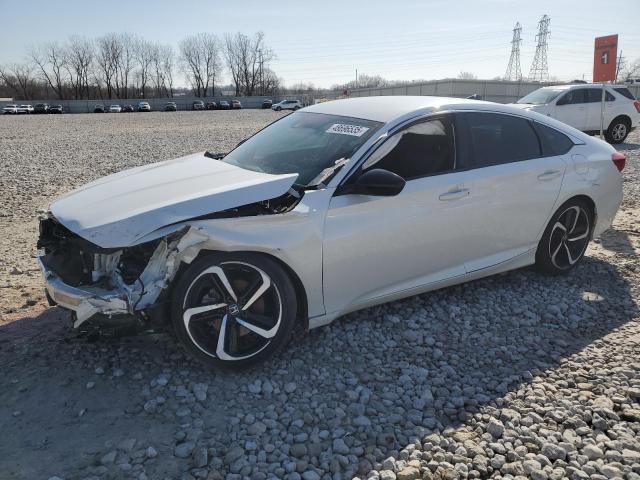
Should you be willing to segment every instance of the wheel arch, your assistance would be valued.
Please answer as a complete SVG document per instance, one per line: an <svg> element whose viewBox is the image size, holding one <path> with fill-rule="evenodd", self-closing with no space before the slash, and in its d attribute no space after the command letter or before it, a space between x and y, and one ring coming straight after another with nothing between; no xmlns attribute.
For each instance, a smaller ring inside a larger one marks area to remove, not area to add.
<svg viewBox="0 0 640 480"><path fill-rule="evenodd" d="M598 211L597 210L596 204L592 197L583 193L575 195L565 198L553 211L550 219L566 204L571 201L576 200L582 201L588 205L591 211L591 231L592 229L591 236L593 236L593 231L597 222Z"/></svg>
<svg viewBox="0 0 640 480"><path fill-rule="evenodd" d="M307 293L303 283L298 275L289 265L279 258L273 255L264 252L251 250L226 251L220 250L212 250L202 249L190 263L182 262L178 270L167 289L167 293L170 299L170 293L190 264L204 257L219 253L227 254L231 253L259 255L267 258L273 261L280 266L284 270L291 280L295 290L298 309L296 316L296 322L303 327L306 332L309 328L308 303Z"/></svg>
<svg viewBox="0 0 640 480"><path fill-rule="evenodd" d="M630 128L632 124L632 120L628 115L624 114L620 114L613 118L609 125L607 129L611 128L612 124L613 126L617 120L624 120L626 124L627 124Z"/></svg>

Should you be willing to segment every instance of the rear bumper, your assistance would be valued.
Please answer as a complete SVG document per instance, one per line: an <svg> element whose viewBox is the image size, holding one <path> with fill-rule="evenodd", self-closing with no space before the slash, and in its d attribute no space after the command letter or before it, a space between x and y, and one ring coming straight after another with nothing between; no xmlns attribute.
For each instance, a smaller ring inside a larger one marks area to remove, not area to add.
<svg viewBox="0 0 640 480"><path fill-rule="evenodd" d="M125 295L121 292L94 287L87 287L79 288L67 284L54 272L47 266L42 257L38 257L39 266L43 273L47 294L54 303L64 308L74 311L77 315L74 324L75 329L90 317L98 313L107 314L121 314L131 312L130 305Z"/></svg>

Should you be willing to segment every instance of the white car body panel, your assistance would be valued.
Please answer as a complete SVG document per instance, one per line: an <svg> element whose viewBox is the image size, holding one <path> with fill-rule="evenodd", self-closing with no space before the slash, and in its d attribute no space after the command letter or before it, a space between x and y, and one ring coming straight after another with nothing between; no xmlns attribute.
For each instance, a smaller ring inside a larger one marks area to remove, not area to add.
<svg viewBox="0 0 640 480"><path fill-rule="evenodd" d="M148 267L149 287L144 298L135 285L106 306L94 297L71 309L89 311L133 310L146 304L168 285L181 263L190 263L202 251L253 251L270 255L289 268L305 291L310 329L330 322L338 316L356 309L533 264L536 247L551 216L562 203L577 195L586 195L595 203L597 218L593 233L597 236L610 227L622 198L622 178L610 158L615 148L549 117L519 108L486 102L435 97L376 97L328 102L305 108L305 112L335 114L384 122L384 126L356 151L324 188L306 191L293 210L278 214L204 219L193 218L286 194L296 180L297 174L273 175L246 170L196 154L111 175L83 187L51 204L51 212L61 223L74 232L101 247L126 247L184 230L186 234L171 248L164 241L159 252L172 251L171 255ZM371 147L408 122L435 113L464 111L497 112L532 119L563 132L576 144L567 154L444 174L409 181L398 196L335 195L337 188L371 152ZM461 187L470 193L453 201L440 201L441 195Z"/></svg>
<svg viewBox="0 0 640 480"><path fill-rule="evenodd" d="M286 193L296 180L298 174L272 175L247 170L206 157L203 153L196 153L185 157L135 168L101 178L69 193L51 204L50 209L54 216L70 230L102 248L124 247L134 244L139 239L162 227L196 217L263 200L274 198Z"/></svg>
<svg viewBox="0 0 640 480"><path fill-rule="evenodd" d="M464 233L466 240L464 249L471 249L470 255L471 259L465 264L467 272L478 270L503 262L535 248L551 214L560 190L566 165L562 158L556 156L491 166L468 171L469 178L466 184L470 190L468 200L472 206L468 214L462 219L466 227Z"/></svg>

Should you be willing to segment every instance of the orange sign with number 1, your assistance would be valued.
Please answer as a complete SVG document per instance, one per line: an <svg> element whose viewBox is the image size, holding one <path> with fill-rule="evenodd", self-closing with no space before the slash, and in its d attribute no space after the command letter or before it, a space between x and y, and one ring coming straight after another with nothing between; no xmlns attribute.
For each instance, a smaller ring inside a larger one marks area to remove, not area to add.
<svg viewBox="0 0 640 480"><path fill-rule="evenodd" d="M594 60L593 83L611 81L615 81L616 73L618 34L595 38Z"/></svg>

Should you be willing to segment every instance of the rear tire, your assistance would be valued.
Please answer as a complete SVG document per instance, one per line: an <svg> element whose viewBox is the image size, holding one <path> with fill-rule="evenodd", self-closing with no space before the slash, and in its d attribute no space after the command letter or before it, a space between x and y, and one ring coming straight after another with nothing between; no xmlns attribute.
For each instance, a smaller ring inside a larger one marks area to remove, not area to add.
<svg viewBox="0 0 640 480"><path fill-rule="evenodd" d="M592 235L594 215L590 205L585 201L578 199L570 199L561 206L552 217L539 243L536 254L536 266L541 270L547 273L554 274L566 273L577 265L582 259Z"/></svg>
<svg viewBox="0 0 640 480"><path fill-rule="evenodd" d="M609 144L618 144L623 143L630 131L630 124L628 120L622 117L618 117L612 121L605 133L605 138Z"/></svg>
<svg viewBox="0 0 640 480"><path fill-rule="evenodd" d="M192 263L179 279L171 295L171 319L175 334L190 354L207 365L232 369L240 369L261 363L286 345L294 327L297 311L297 300L294 287L288 275L275 261L263 255L252 253L227 253L217 252L205 256Z"/></svg>

